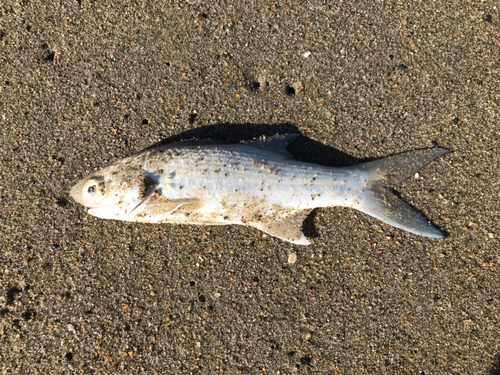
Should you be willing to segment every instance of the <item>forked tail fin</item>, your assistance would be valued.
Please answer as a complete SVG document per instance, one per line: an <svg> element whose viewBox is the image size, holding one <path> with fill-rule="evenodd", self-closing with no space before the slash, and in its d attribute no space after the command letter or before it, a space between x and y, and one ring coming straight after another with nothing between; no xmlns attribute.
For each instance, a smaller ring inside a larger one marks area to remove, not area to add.
<svg viewBox="0 0 500 375"><path fill-rule="evenodd" d="M361 201L354 208L395 227L416 234L432 238L445 238L446 236L443 232L431 225L425 217L411 206L400 199L389 190L390 185L396 184L413 175L432 161L450 151L443 148L435 148L408 152L365 163L350 167L368 174L367 178L370 182Z"/></svg>

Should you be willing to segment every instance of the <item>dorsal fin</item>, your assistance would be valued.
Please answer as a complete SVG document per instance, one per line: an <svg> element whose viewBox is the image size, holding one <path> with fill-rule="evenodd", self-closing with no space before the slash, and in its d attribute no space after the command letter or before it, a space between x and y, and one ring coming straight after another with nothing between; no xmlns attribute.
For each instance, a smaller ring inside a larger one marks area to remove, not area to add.
<svg viewBox="0 0 500 375"><path fill-rule="evenodd" d="M290 144L300 136L300 134L277 134L273 136L262 136L259 138L248 142L247 145L251 147L268 151L280 154L288 158L292 157L286 149Z"/></svg>

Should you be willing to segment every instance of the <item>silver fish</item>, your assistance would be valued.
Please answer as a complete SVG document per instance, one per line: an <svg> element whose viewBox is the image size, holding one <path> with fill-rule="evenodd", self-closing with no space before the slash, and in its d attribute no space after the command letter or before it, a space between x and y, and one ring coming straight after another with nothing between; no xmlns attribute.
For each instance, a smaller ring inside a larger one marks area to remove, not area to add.
<svg viewBox="0 0 500 375"><path fill-rule="evenodd" d="M435 159L449 152L446 148L436 148L413 151L347 167L337 168L302 162L293 159L285 148L299 136L293 134L262 138L248 143L213 145L194 145L186 143L177 143L147 150L119 161L97 172L77 183L70 192L74 200L88 208L88 213L101 218L152 223L163 223L213 225L237 224L251 226L278 238L295 244L306 245L311 244L302 232L302 222L314 208L334 206L351 207L391 225L415 234L433 238L444 238L445 234L428 223L427 219L392 193L386 188L411 176Z"/></svg>

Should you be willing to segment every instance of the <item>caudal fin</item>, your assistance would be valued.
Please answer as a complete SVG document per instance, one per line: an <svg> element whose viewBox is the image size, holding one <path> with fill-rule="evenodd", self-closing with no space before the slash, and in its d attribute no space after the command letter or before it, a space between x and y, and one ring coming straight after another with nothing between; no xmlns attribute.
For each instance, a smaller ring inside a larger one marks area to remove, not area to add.
<svg viewBox="0 0 500 375"><path fill-rule="evenodd" d="M400 199L389 190L390 186L398 183L413 175L432 161L450 151L443 148L428 149L408 152L361 164L350 167L367 173L369 184L361 201L353 208L403 230L430 238L445 238L446 236L443 232L431 225L428 220L411 206Z"/></svg>

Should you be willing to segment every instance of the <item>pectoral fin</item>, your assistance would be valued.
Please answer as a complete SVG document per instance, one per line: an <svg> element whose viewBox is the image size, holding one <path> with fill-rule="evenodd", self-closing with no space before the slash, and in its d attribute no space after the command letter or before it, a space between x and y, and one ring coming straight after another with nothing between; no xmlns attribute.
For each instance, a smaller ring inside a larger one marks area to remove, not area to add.
<svg viewBox="0 0 500 375"><path fill-rule="evenodd" d="M269 217L263 222L256 223L251 225L264 232L288 242L300 245L310 245L309 241L302 232L303 220L309 215L312 210L303 210L299 211L295 211L286 218L277 219Z"/></svg>
<svg viewBox="0 0 500 375"><path fill-rule="evenodd" d="M204 202L202 202L195 200L170 200L163 199L150 202L150 201L143 203L143 209L141 210L141 214L151 219L156 218L163 218L167 215L174 215L190 214L198 210L204 206Z"/></svg>

